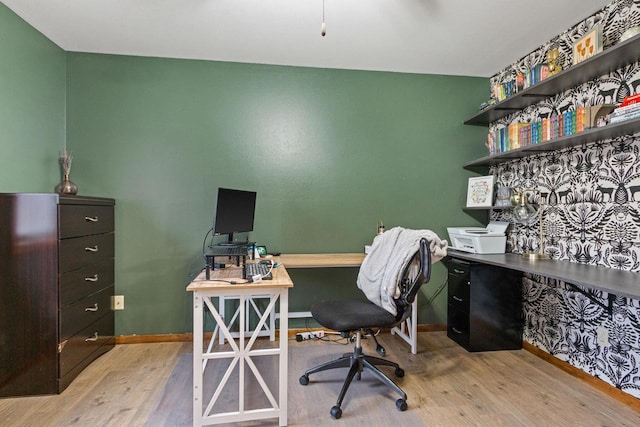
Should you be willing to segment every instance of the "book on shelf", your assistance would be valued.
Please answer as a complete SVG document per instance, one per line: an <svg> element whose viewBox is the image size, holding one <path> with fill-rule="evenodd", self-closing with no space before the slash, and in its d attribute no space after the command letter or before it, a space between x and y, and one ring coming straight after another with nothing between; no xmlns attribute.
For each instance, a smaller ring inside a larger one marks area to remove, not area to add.
<svg viewBox="0 0 640 427"><path fill-rule="evenodd" d="M597 126L598 121L608 123L617 123L622 121L640 117L640 102L623 107L607 104L592 106L584 106L558 114L551 115L532 122L515 122L489 132L486 143L491 155L502 153L512 150L576 134Z"/></svg>
<svg viewBox="0 0 640 427"><path fill-rule="evenodd" d="M640 117L640 110L637 111L632 113L628 113L616 116L611 117L609 122L613 124L633 119Z"/></svg>
<svg viewBox="0 0 640 427"><path fill-rule="evenodd" d="M636 104L630 104L626 106L617 108L611 113L612 117L625 115L626 114L632 114L637 112L640 111L640 103Z"/></svg>
<svg viewBox="0 0 640 427"><path fill-rule="evenodd" d="M523 136L520 131L528 124L519 122L517 123L513 123L508 126L509 132L509 149L515 149L525 145L524 143Z"/></svg>
<svg viewBox="0 0 640 427"><path fill-rule="evenodd" d="M622 103L616 108L611 113L609 117L610 123L613 124L619 123L627 120L634 119L640 117L640 93L635 95L631 95L624 98Z"/></svg>
<svg viewBox="0 0 640 427"><path fill-rule="evenodd" d="M549 77L549 67L547 63L542 63L536 65L530 69L520 72L511 80L501 83L494 84L492 88L492 96L498 103L514 95L519 92L544 80Z"/></svg>
<svg viewBox="0 0 640 427"><path fill-rule="evenodd" d="M640 104L640 94L634 94L636 95L632 95L626 96L620 106L621 107L625 107L634 104Z"/></svg>
<svg viewBox="0 0 640 427"><path fill-rule="evenodd" d="M597 127L598 123L598 119L606 116L610 114L618 106L611 104L603 104L599 105L591 106L579 107L584 109L584 114L583 118L584 130Z"/></svg>

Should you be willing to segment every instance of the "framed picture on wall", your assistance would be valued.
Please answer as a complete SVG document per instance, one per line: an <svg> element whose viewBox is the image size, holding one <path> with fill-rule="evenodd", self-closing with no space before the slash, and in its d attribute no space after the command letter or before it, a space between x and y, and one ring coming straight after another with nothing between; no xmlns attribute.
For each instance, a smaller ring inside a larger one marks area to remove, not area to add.
<svg viewBox="0 0 640 427"><path fill-rule="evenodd" d="M577 64L601 52L602 52L602 26L599 24L594 26L591 30L573 44L573 65Z"/></svg>
<svg viewBox="0 0 640 427"><path fill-rule="evenodd" d="M493 204L494 175L470 178L469 177L468 186L466 207L491 207Z"/></svg>

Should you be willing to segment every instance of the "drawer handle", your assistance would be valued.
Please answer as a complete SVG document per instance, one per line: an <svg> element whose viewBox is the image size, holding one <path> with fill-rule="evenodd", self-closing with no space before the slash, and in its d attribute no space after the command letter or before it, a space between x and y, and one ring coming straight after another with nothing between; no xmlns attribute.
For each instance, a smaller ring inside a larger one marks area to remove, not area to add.
<svg viewBox="0 0 640 427"><path fill-rule="evenodd" d="M99 221L99 220L98 216L91 217L87 216L85 216L85 220L88 222L94 222L94 223Z"/></svg>
<svg viewBox="0 0 640 427"><path fill-rule="evenodd" d="M84 247L85 251L94 252L98 252L99 248L98 250L98 245L94 245L93 247Z"/></svg>
<svg viewBox="0 0 640 427"><path fill-rule="evenodd" d="M99 310L98 305L98 303L95 303L93 307L89 307L85 308L85 312L97 312Z"/></svg>
<svg viewBox="0 0 640 427"><path fill-rule="evenodd" d="M463 299L456 296L451 297L456 301L461 302L463 302Z"/></svg>
<svg viewBox="0 0 640 427"><path fill-rule="evenodd" d="M458 334L462 334L462 331L459 330L454 327L452 327L453 332L457 333Z"/></svg>
<svg viewBox="0 0 640 427"><path fill-rule="evenodd" d="M453 271L458 274L463 274L466 272L463 270L459 270L455 268L454 267Z"/></svg>
<svg viewBox="0 0 640 427"><path fill-rule="evenodd" d="M97 332L95 332L93 336L85 339L85 342L93 342L97 341L99 337Z"/></svg>
<svg viewBox="0 0 640 427"><path fill-rule="evenodd" d="M94 274L94 276L92 277L85 277L85 281L93 282L97 282L98 280L98 274Z"/></svg>

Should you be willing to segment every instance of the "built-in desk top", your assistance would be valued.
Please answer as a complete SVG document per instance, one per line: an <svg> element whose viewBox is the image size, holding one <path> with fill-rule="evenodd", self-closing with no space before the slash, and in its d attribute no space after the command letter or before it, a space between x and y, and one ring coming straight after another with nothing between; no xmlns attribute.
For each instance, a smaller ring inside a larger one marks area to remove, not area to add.
<svg viewBox="0 0 640 427"><path fill-rule="evenodd" d="M449 249L448 256L454 258L506 268L539 275L563 281L591 289L604 291L618 296L636 299L640 299L640 273L636 272L618 270L602 266L596 266L574 263L569 261L549 260L528 260L514 253L484 255L468 253Z"/></svg>
<svg viewBox="0 0 640 427"><path fill-rule="evenodd" d="M282 254L278 259L288 268L321 268L344 267L359 267L362 263L365 257L365 253L329 253L325 254Z"/></svg>
<svg viewBox="0 0 640 427"><path fill-rule="evenodd" d="M263 280L258 283L249 283L244 279L242 279L242 267L236 266L230 266L226 268L211 270L210 275L210 280L206 280L206 273L203 269L198 276L187 286L186 291L193 291L228 290L249 289L256 290L274 288L288 288L293 287L293 283L289 275L284 266L277 267L272 270L273 280ZM233 281L235 284L228 283Z"/></svg>

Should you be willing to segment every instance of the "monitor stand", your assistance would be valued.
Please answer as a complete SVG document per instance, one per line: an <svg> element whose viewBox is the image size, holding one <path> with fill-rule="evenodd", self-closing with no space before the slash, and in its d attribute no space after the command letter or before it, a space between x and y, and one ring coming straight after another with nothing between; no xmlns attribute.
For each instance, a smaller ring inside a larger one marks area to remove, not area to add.
<svg viewBox="0 0 640 427"><path fill-rule="evenodd" d="M233 233L229 233L228 236L227 240L216 244L216 246L235 247L242 246L246 246L248 242L234 241L233 238Z"/></svg>

